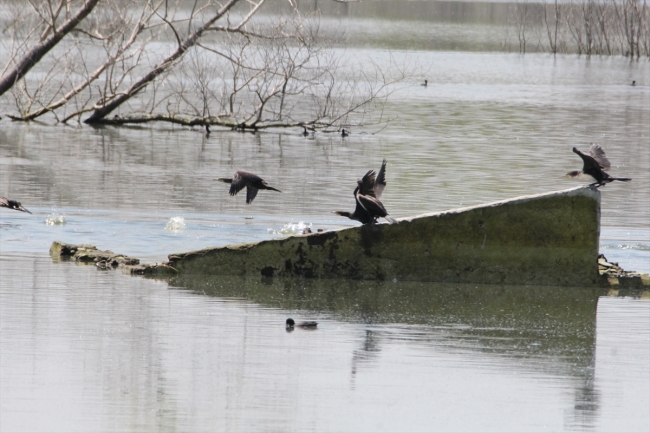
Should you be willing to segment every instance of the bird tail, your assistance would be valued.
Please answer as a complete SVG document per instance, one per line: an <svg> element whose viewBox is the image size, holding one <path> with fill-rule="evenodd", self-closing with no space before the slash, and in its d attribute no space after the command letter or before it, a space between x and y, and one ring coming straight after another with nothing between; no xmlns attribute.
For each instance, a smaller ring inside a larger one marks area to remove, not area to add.
<svg viewBox="0 0 650 433"><path fill-rule="evenodd" d="M622 181L627 182L633 180L630 178L613 178L613 180L620 181Z"/></svg>
<svg viewBox="0 0 650 433"><path fill-rule="evenodd" d="M398 221L388 215L387 214L384 218L391 224L398 224Z"/></svg>

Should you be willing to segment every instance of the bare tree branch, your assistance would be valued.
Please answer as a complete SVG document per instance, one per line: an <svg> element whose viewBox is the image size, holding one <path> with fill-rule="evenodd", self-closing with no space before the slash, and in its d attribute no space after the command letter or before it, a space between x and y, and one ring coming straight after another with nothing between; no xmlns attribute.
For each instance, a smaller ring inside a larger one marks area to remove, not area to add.
<svg viewBox="0 0 650 433"><path fill-rule="evenodd" d="M32 68L48 52L68 33L78 25L93 9L100 0L87 0L80 10L72 17L62 24L58 30L54 28L54 22L52 22L53 30L51 36L35 46L21 59L18 62L14 68L0 78L0 96L8 90Z"/></svg>

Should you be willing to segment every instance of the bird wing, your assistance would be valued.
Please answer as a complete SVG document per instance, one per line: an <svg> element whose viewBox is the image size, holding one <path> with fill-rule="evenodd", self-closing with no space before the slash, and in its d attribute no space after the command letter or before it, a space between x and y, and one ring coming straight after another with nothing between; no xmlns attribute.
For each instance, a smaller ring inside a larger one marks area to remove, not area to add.
<svg viewBox="0 0 650 433"><path fill-rule="evenodd" d="M373 190L376 198L380 198L386 185L385 173L387 160L385 158L382 163L381 167L376 177Z"/></svg>
<svg viewBox="0 0 650 433"><path fill-rule="evenodd" d="M236 171L233 176L229 193L232 197L235 195L248 185L247 179L246 172Z"/></svg>
<svg viewBox="0 0 650 433"><path fill-rule="evenodd" d="M382 203L374 197L358 194L356 199L371 216L376 215L381 217L385 217L387 215L387 211Z"/></svg>
<svg viewBox="0 0 650 433"><path fill-rule="evenodd" d="M355 219L363 224L367 224L371 222L372 218L368 212L359 202L357 198L357 193L359 189L358 187L354 190L355 203L356 205L354 213Z"/></svg>
<svg viewBox="0 0 650 433"><path fill-rule="evenodd" d="M6 197L0 196L0 207L9 207L9 201Z"/></svg>
<svg viewBox="0 0 650 433"><path fill-rule="evenodd" d="M369 170L358 183L359 189L360 187L359 193L363 195L372 196L370 197L375 197L374 186L375 184L376 174L374 170Z"/></svg>
<svg viewBox="0 0 650 433"><path fill-rule="evenodd" d="M602 172L600 165L596 160L596 159L591 156L584 153L574 147L573 151L580 156L583 161L583 172L592 176L594 172Z"/></svg>
<svg viewBox="0 0 650 433"><path fill-rule="evenodd" d="M256 196L259 190L256 188L251 186L247 186L247 194L246 203L248 204L252 203L252 202Z"/></svg>
<svg viewBox="0 0 650 433"><path fill-rule="evenodd" d="M596 143L592 143L590 148L589 153L596 161L602 169L606 171L611 167L611 163L607 158L604 150Z"/></svg>

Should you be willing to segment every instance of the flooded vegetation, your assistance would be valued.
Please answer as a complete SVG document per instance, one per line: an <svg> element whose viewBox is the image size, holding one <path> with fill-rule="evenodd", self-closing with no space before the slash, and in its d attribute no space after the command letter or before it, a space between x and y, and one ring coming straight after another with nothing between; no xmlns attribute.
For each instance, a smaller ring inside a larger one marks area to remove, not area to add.
<svg viewBox="0 0 650 433"><path fill-rule="evenodd" d="M24 116L55 103L86 78L129 37L89 42L78 33L69 35L19 85L0 97L0 195L20 201L30 213L0 208L0 431L542 431L649 431L650 396L650 295L644 290L538 287L227 277L181 277L165 282L132 277L113 271L112 257L102 268L52 260L46 253L55 240L78 245L89 244L150 263L166 260L168 254L249 241L275 239L310 228L313 232L359 225L333 211L354 209L355 180L387 158L387 186L381 198L392 217L401 218L577 186L563 175L583 165L571 148L588 149L592 141L606 149L614 175L633 179L602 186L600 250L608 259L600 265L650 273L650 171L649 136L650 100L649 64L642 36L632 58L620 36L608 35L612 55L593 55L608 44L592 32L591 56L577 54L563 18L556 56L550 52L540 7L529 2L525 55L520 54L514 16L518 3L440 2L327 2L316 2L323 9L318 28L332 37L328 50L355 96L385 82L347 66L364 63L385 71L399 65L410 68L372 111L347 118L304 136L302 126L262 129L194 126L168 122L83 125L97 101L110 101L179 45L173 32L142 51L140 69L117 63L67 103L28 122L12 122L5 115ZM200 93L179 63L105 119L155 113L179 112L204 119L203 101L224 101L218 93ZM260 193L249 206L243 193L228 197L228 186L215 180L241 169L258 174L283 193ZM285 320L318 320L318 329L286 331ZM213 59L188 56L206 74ZM297 123L304 122L300 100L291 112ZM562 17L579 4L561 3ZM0 35L4 48L12 46L7 32ZM94 20L85 30L107 30ZM546 4L551 26L555 5Z"/></svg>

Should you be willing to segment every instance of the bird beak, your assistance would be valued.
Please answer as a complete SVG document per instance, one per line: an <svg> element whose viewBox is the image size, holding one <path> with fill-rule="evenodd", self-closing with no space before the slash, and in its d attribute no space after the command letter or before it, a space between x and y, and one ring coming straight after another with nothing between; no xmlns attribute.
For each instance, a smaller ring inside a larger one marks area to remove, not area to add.
<svg viewBox="0 0 650 433"><path fill-rule="evenodd" d="M22 206L20 206L18 210L29 213L30 214L32 214L32 212L31 212Z"/></svg>

